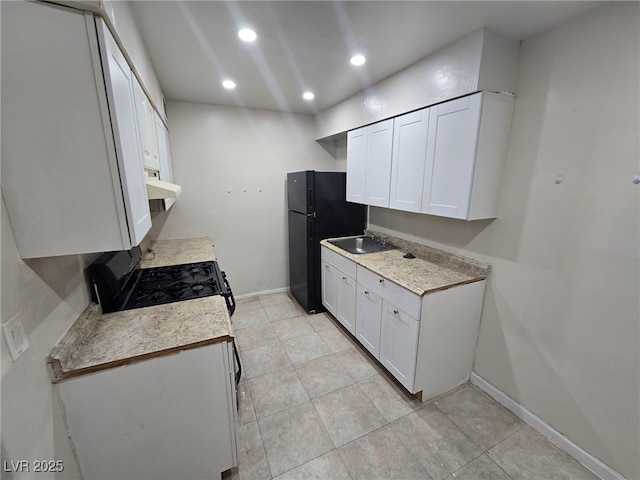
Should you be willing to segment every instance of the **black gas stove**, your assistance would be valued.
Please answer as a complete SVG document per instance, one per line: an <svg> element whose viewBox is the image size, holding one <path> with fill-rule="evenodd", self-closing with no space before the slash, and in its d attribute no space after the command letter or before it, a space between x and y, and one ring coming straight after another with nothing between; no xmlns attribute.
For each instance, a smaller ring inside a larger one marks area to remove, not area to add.
<svg viewBox="0 0 640 480"><path fill-rule="evenodd" d="M226 295L228 291L224 275L215 261L203 262L146 269L141 269L134 287L124 307L126 309L143 307L215 295Z"/></svg>
<svg viewBox="0 0 640 480"><path fill-rule="evenodd" d="M230 317L234 313L236 304L230 286L225 274L216 261L209 261L140 269L141 251L138 246L128 251L107 252L99 256L90 266L88 270L93 287L94 300L101 305L103 313L115 312L195 299L215 295L223 295ZM242 368L237 348L234 340L233 347L235 359L235 378L236 384L240 381Z"/></svg>
<svg viewBox="0 0 640 480"><path fill-rule="evenodd" d="M141 255L138 247L129 251L109 252L102 255L91 265L89 270L94 289L95 299L101 306L104 313L139 308L216 295L222 295L225 299L230 315L235 311L235 301L225 274L216 261L209 261L141 269L139 265Z"/></svg>

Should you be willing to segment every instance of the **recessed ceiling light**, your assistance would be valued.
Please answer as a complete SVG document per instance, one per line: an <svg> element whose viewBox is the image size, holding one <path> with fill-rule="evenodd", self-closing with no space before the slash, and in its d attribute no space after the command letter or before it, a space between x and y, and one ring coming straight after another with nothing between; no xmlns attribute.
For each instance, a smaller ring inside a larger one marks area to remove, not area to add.
<svg viewBox="0 0 640 480"><path fill-rule="evenodd" d="M366 59L363 55L359 54L358 54L351 57L350 61L352 65L357 66L363 65L366 61Z"/></svg>
<svg viewBox="0 0 640 480"><path fill-rule="evenodd" d="M302 96L304 97L302 98L308 101L313 100L315 96L313 92L309 91L305 91Z"/></svg>
<svg viewBox="0 0 640 480"><path fill-rule="evenodd" d="M236 83L234 81L230 80L224 80L222 83L223 87L227 89L233 89L236 87Z"/></svg>
<svg viewBox="0 0 640 480"><path fill-rule="evenodd" d="M256 40L257 36L256 32L250 29L242 29L238 31L238 35L240 39L246 42L252 42Z"/></svg>

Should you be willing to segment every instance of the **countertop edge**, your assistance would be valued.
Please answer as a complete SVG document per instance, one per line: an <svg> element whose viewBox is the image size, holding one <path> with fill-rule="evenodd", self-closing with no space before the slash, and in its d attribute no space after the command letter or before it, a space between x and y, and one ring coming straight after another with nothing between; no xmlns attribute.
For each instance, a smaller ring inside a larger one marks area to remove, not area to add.
<svg viewBox="0 0 640 480"><path fill-rule="evenodd" d="M179 352L227 341L233 341L233 337L228 335L225 335L190 344L183 345L130 357L67 371L63 370L60 359L49 356L46 357L46 362L49 368L49 372L52 384L58 383L67 379L81 376L135 363L151 359L175 354Z"/></svg>

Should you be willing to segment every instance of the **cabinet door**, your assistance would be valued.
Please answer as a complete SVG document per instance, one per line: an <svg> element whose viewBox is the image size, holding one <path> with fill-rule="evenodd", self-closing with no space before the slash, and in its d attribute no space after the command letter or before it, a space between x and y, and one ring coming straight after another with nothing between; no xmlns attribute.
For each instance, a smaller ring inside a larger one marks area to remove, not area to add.
<svg viewBox="0 0 640 480"><path fill-rule="evenodd" d="M419 328L419 321L410 316L391 303L384 300L383 305L381 330L380 339L380 361L404 387L413 393L416 365Z"/></svg>
<svg viewBox="0 0 640 480"><path fill-rule="evenodd" d="M361 344L371 353L379 359L380 336L382 309L382 298L378 295L357 283L356 327L356 337Z"/></svg>
<svg viewBox="0 0 640 480"><path fill-rule="evenodd" d="M136 115L138 130L138 136L143 158L143 163L144 167L152 170L160 170L157 136L156 135L155 113L152 106L138 81L136 77L132 74L131 76L132 86L135 98Z"/></svg>
<svg viewBox="0 0 640 480"><path fill-rule="evenodd" d="M338 320L351 334L355 335L356 309L356 283L354 279L338 270L337 271L337 314L335 315Z"/></svg>
<svg viewBox="0 0 640 480"><path fill-rule="evenodd" d="M367 159L367 127L363 127L349 132L347 138L347 161L346 200L351 202L360 203L366 203L365 195Z"/></svg>
<svg viewBox="0 0 640 480"><path fill-rule="evenodd" d="M429 109L424 109L419 111L406 114L396 118L394 122L393 147L390 200L388 207L413 212L420 212L426 156L428 127L429 123Z"/></svg>
<svg viewBox="0 0 640 480"><path fill-rule="evenodd" d="M171 157L168 131L164 124L161 120L159 116L155 113L155 127L158 146L158 158L159 164L160 180L172 183L174 181ZM176 199L174 198L163 199L165 210L167 210L175 203Z"/></svg>
<svg viewBox="0 0 640 480"><path fill-rule="evenodd" d="M464 219L468 216L480 119L482 94L480 93L431 107L430 112L427 148L427 159L424 180L421 212L455 218Z"/></svg>
<svg viewBox="0 0 640 480"><path fill-rule="evenodd" d="M321 261L322 279L321 277L322 285L322 302L325 307L334 317L337 317L337 275L335 267L323 260Z"/></svg>
<svg viewBox="0 0 640 480"><path fill-rule="evenodd" d="M366 204L374 206L385 207L389 207L389 199L392 155L393 137L393 125L394 119L384 121L368 126L367 156L366 175Z"/></svg>
<svg viewBox="0 0 640 480"><path fill-rule="evenodd" d="M127 214L127 219L130 239L132 246L138 245L151 227L151 220L144 179L143 165L137 132L136 117L132 87L132 73L122 53L102 20L97 22L100 39L103 66L110 113L122 188Z"/></svg>

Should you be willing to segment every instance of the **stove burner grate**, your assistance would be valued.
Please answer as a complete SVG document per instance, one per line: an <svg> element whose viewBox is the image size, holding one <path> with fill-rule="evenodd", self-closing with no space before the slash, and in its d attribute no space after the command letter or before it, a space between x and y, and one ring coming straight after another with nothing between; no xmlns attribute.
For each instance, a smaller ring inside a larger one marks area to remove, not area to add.
<svg viewBox="0 0 640 480"><path fill-rule="evenodd" d="M227 289L224 282L224 278L215 262L199 262L201 263L142 269L129 297L124 309L137 308L222 294L227 294Z"/></svg>

